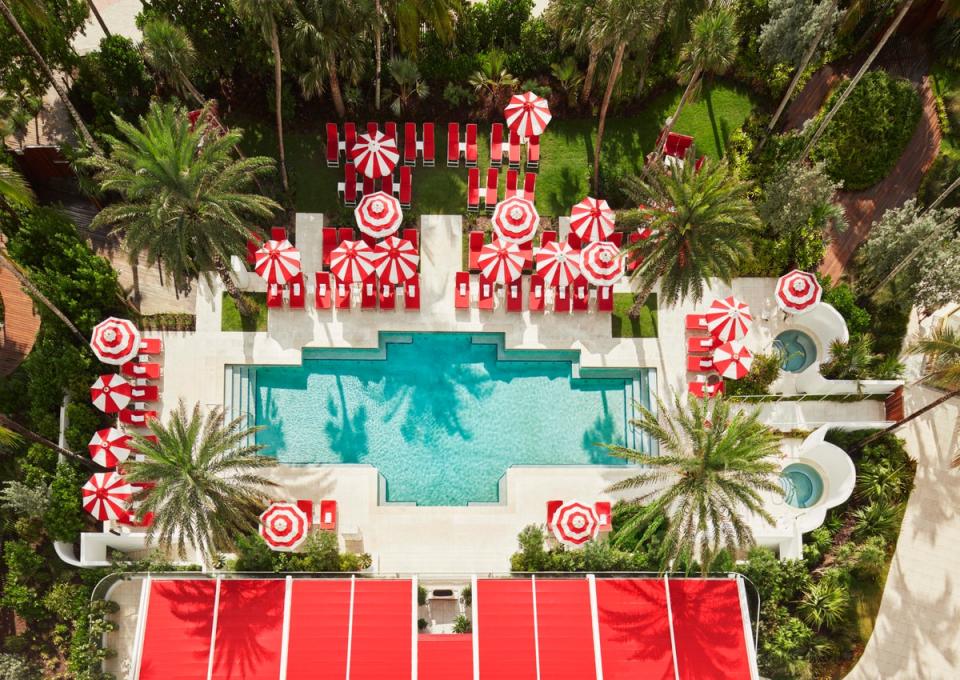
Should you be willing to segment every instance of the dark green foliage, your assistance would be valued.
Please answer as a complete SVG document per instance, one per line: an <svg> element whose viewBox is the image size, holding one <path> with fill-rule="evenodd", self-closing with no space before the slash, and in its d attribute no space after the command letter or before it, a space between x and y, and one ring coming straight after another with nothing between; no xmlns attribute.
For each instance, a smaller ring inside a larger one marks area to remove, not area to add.
<svg viewBox="0 0 960 680"><path fill-rule="evenodd" d="M770 386L780 375L781 358L775 352L767 354L754 354L752 366L747 376L739 380L725 380L725 392L728 396L743 395L760 395L767 394Z"/></svg>
<svg viewBox="0 0 960 680"><path fill-rule="evenodd" d="M3 547L3 555L6 572L0 604L12 610L19 616L29 621L43 619L47 614L40 596L49 581L44 568L44 557L36 551L32 545L23 540L12 540L5 543Z"/></svg>
<svg viewBox="0 0 960 680"><path fill-rule="evenodd" d="M364 570L370 567L372 560L368 554L340 553L336 534L329 532L314 532L309 535L297 553L286 553L273 551L258 534L239 537L236 541L236 550L237 558L232 567L237 572L343 572Z"/></svg>
<svg viewBox="0 0 960 680"><path fill-rule="evenodd" d="M614 547L611 541L596 541L585 544L581 549L571 550L561 547L553 547L548 550L544 544L546 536L542 527L535 525L529 525L522 530L518 537L520 550L511 556L511 571L518 572L556 571L561 572L636 571L654 570L656 566L645 562L643 554L630 552Z"/></svg>
<svg viewBox="0 0 960 680"><path fill-rule="evenodd" d="M854 537L861 540L873 537L880 537L889 542L893 542L897 537L905 508L904 503L893 504L886 501L878 500L857 509L853 512L854 523Z"/></svg>
<svg viewBox="0 0 960 680"><path fill-rule="evenodd" d="M458 634L472 633L472 620L464 615L458 615L454 623L453 630L452 632Z"/></svg>
<svg viewBox="0 0 960 680"><path fill-rule="evenodd" d="M84 476L71 463L63 463L58 466L50 488L50 505L43 522L47 532L53 540L70 541L75 541L85 522L83 514L79 489L85 480Z"/></svg>
<svg viewBox="0 0 960 680"><path fill-rule="evenodd" d="M25 658L11 654L5 653L0 653L0 680L39 680L40 676L39 671L33 663Z"/></svg>
<svg viewBox="0 0 960 680"><path fill-rule="evenodd" d="M525 22L521 29L520 40L517 49L508 52L507 67L512 74L519 77L533 77L549 73L551 64L560 57L557 35L551 30L543 19L538 17ZM545 96L542 92L538 94Z"/></svg>
<svg viewBox="0 0 960 680"><path fill-rule="evenodd" d="M99 50L82 57L77 77L70 91L71 99L86 120L90 122L95 130L112 134L117 133L110 114L115 114L126 120L132 120L146 111L154 84L148 75L143 59L131 40L122 36L114 35L101 40Z"/></svg>
<svg viewBox="0 0 960 680"><path fill-rule="evenodd" d="M838 282L834 285L829 276L819 276L820 281L823 287L823 301L831 305L843 316L850 334L860 334L869 331L871 320L869 312L857 304L853 290L847 282Z"/></svg>
<svg viewBox="0 0 960 680"><path fill-rule="evenodd" d="M885 177L899 159L919 120L922 108L919 96L909 80L891 77L884 70L875 70L863 77L827 128L813 154L815 158L824 160L828 172L833 179L844 182L844 189L851 191L870 187ZM830 110L842 91L842 85L828 100L823 111Z"/></svg>
<svg viewBox="0 0 960 680"><path fill-rule="evenodd" d="M426 588L422 586L418 586L418 606L425 606L427 602L428 592Z"/></svg>
<svg viewBox="0 0 960 680"><path fill-rule="evenodd" d="M918 200L925 206L932 204L960 174L960 157L940 153L924 176L918 191ZM960 189L955 189L939 206L945 208L951 208L960 207ZM960 136L960 121L958 121L957 129Z"/></svg>

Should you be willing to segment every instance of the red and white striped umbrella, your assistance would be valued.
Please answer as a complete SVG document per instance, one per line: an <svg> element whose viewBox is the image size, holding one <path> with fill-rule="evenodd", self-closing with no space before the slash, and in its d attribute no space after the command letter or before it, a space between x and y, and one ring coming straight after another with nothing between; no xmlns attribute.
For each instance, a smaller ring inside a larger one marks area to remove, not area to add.
<svg viewBox="0 0 960 680"><path fill-rule="evenodd" d="M283 285L301 272L301 254L287 239L279 241L273 240L267 241L261 248L256 251L254 269L269 284Z"/></svg>
<svg viewBox="0 0 960 680"><path fill-rule="evenodd" d="M123 519L127 518L129 505L134 489L121 474L112 471L93 474L82 488L82 505L84 509L99 521Z"/></svg>
<svg viewBox="0 0 960 680"><path fill-rule="evenodd" d="M540 97L530 92L525 92L519 95L514 95L504 109L504 114L508 127L523 138L541 135L552 117L547 100Z"/></svg>
<svg viewBox="0 0 960 680"><path fill-rule="evenodd" d="M779 307L788 313L799 314L808 311L821 302L822 287L814 274L798 270L794 270L779 278L776 287L776 298Z"/></svg>
<svg viewBox="0 0 960 680"><path fill-rule="evenodd" d="M580 252L572 248L566 241L560 242L553 241L538 249L535 255L536 272L544 279L545 286L568 286L580 275Z"/></svg>
<svg viewBox="0 0 960 680"><path fill-rule="evenodd" d="M705 315L708 331L716 338L723 342L740 339L746 335L752 318L748 305L731 296L724 299L716 299L712 302Z"/></svg>
<svg viewBox="0 0 960 680"><path fill-rule="evenodd" d="M260 516L259 534L272 549L278 551L293 551L305 540L310 522L304 511L294 504L277 502L271 504Z"/></svg>
<svg viewBox="0 0 960 680"><path fill-rule="evenodd" d="M106 413L117 413L130 403L132 396L132 387L130 383L118 374L105 374L99 376L90 389L91 399L94 406Z"/></svg>
<svg viewBox="0 0 960 680"><path fill-rule="evenodd" d="M607 286L615 283L624 275L625 263L619 248L610 241L594 241L585 245L580 251L580 262L581 272L588 282L598 286Z"/></svg>
<svg viewBox="0 0 960 680"><path fill-rule="evenodd" d="M515 196L498 203L495 208L492 217L493 228L499 239L516 243L526 243L533 239L539 225L540 217L532 201L527 200L519 196Z"/></svg>
<svg viewBox="0 0 960 680"><path fill-rule="evenodd" d="M571 209L570 225L575 234L583 241L599 241L607 239L614 232L615 214L608 204L606 200L587 197Z"/></svg>
<svg viewBox="0 0 960 680"><path fill-rule="evenodd" d="M556 512L553 517L552 530L558 541L571 545L578 546L597 536L599 529L599 520L593 507L578 501L570 501L563 504Z"/></svg>
<svg viewBox="0 0 960 680"><path fill-rule="evenodd" d="M338 280L345 284L359 283L367 279L374 271L374 266L372 262L373 251L364 241L343 241L331 252L330 265L330 270Z"/></svg>
<svg viewBox="0 0 960 680"><path fill-rule="evenodd" d="M525 260L524 256L516 243L509 242L498 239L483 246L478 257L478 262L483 278L489 281L506 285L520 277Z"/></svg>
<svg viewBox="0 0 960 680"><path fill-rule="evenodd" d="M355 218L360 231L374 238L384 238L395 233L401 225L403 219L400 201L394 196L380 190L363 196L355 209Z"/></svg>
<svg viewBox="0 0 960 680"><path fill-rule="evenodd" d="M399 152L396 139L388 136L378 130L374 135L364 134L358 135L351 152L351 159L360 173L368 177L376 179L390 174L396 166L399 158Z"/></svg>
<svg viewBox="0 0 960 680"><path fill-rule="evenodd" d="M419 260L419 256L416 248L411 241L392 236L377 243L373 248L372 259L377 275L381 281L395 285L403 283L412 278L416 273Z"/></svg>
<svg viewBox="0 0 960 680"><path fill-rule="evenodd" d="M714 366L722 377L736 380L744 378L749 372L753 359L752 353L738 340L724 343L715 349L713 355Z"/></svg>
<svg viewBox="0 0 960 680"><path fill-rule="evenodd" d="M95 326L93 330L90 346L97 357L104 363L115 365L122 365L138 354L141 340L139 331L131 321L114 317L109 317Z"/></svg>
<svg viewBox="0 0 960 680"><path fill-rule="evenodd" d="M113 427L98 430L91 439L88 445L89 454L94 462L105 468L113 468L127 459L131 453L130 448L131 436Z"/></svg>

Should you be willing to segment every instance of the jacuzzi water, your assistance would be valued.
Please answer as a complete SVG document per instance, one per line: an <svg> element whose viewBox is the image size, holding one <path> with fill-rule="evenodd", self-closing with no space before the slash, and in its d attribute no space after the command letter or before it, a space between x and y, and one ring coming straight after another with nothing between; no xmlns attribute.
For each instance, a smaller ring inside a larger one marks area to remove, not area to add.
<svg viewBox="0 0 960 680"><path fill-rule="evenodd" d="M800 373L814 363L817 356L816 345L809 335L801 331L795 330L790 330L780 333L774 340L773 346L781 354L781 368L786 371L794 373Z"/></svg>
<svg viewBox="0 0 960 680"><path fill-rule="evenodd" d="M789 505L799 508L807 508L817 503L823 494L824 484L820 475L812 466L802 463L793 463L783 469L780 479L785 496L785 500Z"/></svg>

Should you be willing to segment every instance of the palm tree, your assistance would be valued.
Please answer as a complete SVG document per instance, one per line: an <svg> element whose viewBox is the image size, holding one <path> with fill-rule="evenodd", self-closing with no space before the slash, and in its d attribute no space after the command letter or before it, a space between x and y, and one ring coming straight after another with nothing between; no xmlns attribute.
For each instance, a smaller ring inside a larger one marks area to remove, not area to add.
<svg viewBox="0 0 960 680"><path fill-rule="evenodd" d="M550 27L559 33L561 42L564 47L587 54L587 66L580 95L580 101L588 103L595 77L598 60L605 46L593 30L592 11L596 3L591 0L551 0L544 13L544 18ZM575 61L571 58L575 68Z"/></svg>
<svg viewBox="0 0 960 680"><path fill-rule="evenodd" d="M658 32L664 9L663 4L657 0L606 0L595 7L596 22L590 34L590 39L606 46L614 46L614 54L600 111L594 151L594 166L593 183L595 192L599 193L600 152L607 114L614 90L621 71L625 53L628 46L643 45L653 40L654 34Z"/></svg>
<svg viewBox="0 0 960 680"><path fill-rule="evenodd" d="M220 135L211 132L202 116L193 129L183 111L171 105L154 102L136 127L114 116L114 121L123 139L108 137L112 150L110 157L90 159L86 164L93 168L101 191L119 193L120 200L101 211L92 222L93 228L109 227L123 235L131 258L135 261L141 252L146 252L148 264L161 263L172 276L176 286L183 290L202 273L215 270L242 313L250 313L250 306L235 285L229 270L230 257L244 255L252 228L250 222L269 218L281 207L269 198L247 191L256 178L271 171L274 161L266 156L234 160L229 152L243 137L237 129Z"/></svg>
<svg viewBox="0 0 960 680"><path fill-rule="evenodd" d="M166 19L157 17L150 20L143 27L143 41L144 59L157 74L181 94L186 93L202 106L205 102L205 98L193 84L190 77L196 66L197 57L195 48L184 30Z"/></svg>
<svg viewBox="0 0 960 680"><path fill-rule="evenodd" d="M445 44L449 44L453 39L455 26L454 19L463 4L462 0L387 0L387 14L391 19L390 23L394 28L401 51L407 54L416 54L421 33L424 26L431 31Z"/></svg>
<svg viewBox="0 0 960 680"><path fill-rule="evenodd" d="M631 502L649 507L649 512L665 514L668 522L664 543L667 560L685 557L698 559L705 575L708 571L712 560L723 547L733 552L754 545L753 533L744 515L749 512L773 526L774 519L765 508L761 492L783 494L778 481L779 466L772 460L779 452L779 436L759 420L759 413L732 412L730 404L719 398L704 400L690 396L685 404L678 396L670 412L658 398L659 417L640 404L640 419L632 420L630 425L660 442L660 455L653 455L618 445L607 445L611 454L644 466L640 473L609 486L609 491L639 491Z"/></svg>
<svg viewBox="0 0 960 680"><path fill-rule="evenodd" d="M721 74L731 67L737 56L739 36L736 29L736 16L733 10L727 7L709 8L694 19L691 25L691 35L681 52L681 77L687 80L687 84L674 113L667 121L656 149L656 159L661 157L669 134L678 119L687 101L694 96L701 84L703 76L709 74Z"/></svg>
<svg viewBox="0 0 960 680"><path fill-rule="evenodd" d="M263 446L248 443L258 428L246 427L244 415L226 424L222 408L214 408L204 418L197 403L189 414L182 401L164 426L159 420L150 420L149 428L156 442L140 434L134 435L135 448L144 454L145 460L128 464L127 479L132 482L149 482L153 484L135 495L142 513L153 513L153 521L147 532L148 540L156 540L162 545L176 548L180 557L185 557L187 547L192 546L208 559L219 552L231 548L236 537L247 535L256 528L257 519L267 500L265 492L274 484L256 472L275 465L276 459L258 454Z"/></svg>
<svg viewBox="0 0 960 680"><path fill-rule="evenodd" d="M110 32L93 0L85 0L91 13L92 13L100 26L106 37L112 37Z"/></svg>
<svg viewBox="0 0 960 680"><path fill-rule="evenodd" d="M0 444L6 446L14 442L17 438L21 438L32 443L41 445L60 455L70 459L84 467L94 471L99 471L103 469L87 456L78 454L60 446L41 435L32 431L18 423L11 415L0 413Z"/></svg>
<svg viewBox="0 0 960 680"><path fill-rule="evenodd" d="M282 96L282 59L278 25L289 5L289 0L233 0L234 7L238 14L251 24L259 27L264 38L271 48L274 62L275 114L278 142L279 164L282 186L285 193L290 192L285 161L285 151L283 129Z"/></svg>
<svg viewBox="0 0 960 680"><path fill-rule="evenodd" d="M575 58L570 55L560 62L551 64L551 75L559 82L560 86L567 98L567 106L573 108L576 104L578 96L578 90L582 87L585 77L581 74Z"/></svg>
<svg viewBox="0 0 960 680"><path fill-rule="evenodd" d="M705 280L714 276L728 283L736 273L739 265L748 252L748 232L760 228L760 221L748 196L751 185L737 178L724 162L714 162L706 159L698 172L694 163L689 162L671 172L658 163L646 179L634 179L627 184L630 197L640 204L640 215L655 232L650 238L628 245L626 252L640 258L641 262L631 275L640 284L633 313L638 313L657 281L661 281L661 301L671 305L690 296L696 302L703 298Z"/></svg>
<svg viewBox="0 0 960 680"><path fill-rule="evenodd" d="M9 4L5 0L0 0L0 12L42 70L67 110L78 132L86 145L98 154L103 154L102 150L94 139L79 113L72 104L62 83L55 75L39 51L27 35L18 21Z"/></svg>
<svg viewBox="0 0 960 680"><path fill-rule="evenodd" d="M391 105L391 109L396 116L401 116L413 97L420 99L426 97L429 91L428 87L422 79L416 64L412 60L404 58L395 58L389 62L388 69L397 87L396 97Z"/></svg>

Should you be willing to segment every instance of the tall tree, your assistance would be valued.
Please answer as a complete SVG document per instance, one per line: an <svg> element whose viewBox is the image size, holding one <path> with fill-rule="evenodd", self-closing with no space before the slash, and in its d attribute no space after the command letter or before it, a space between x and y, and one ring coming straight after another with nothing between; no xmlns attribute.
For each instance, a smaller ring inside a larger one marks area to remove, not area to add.
<svg viewBox="0 0 960 680"><path fill-rule="evenodd" d="M587 56L587 66L580 95L580 102L588 103L595 79L597 63L604 47L602 37L593 30L593 10L597 3L592 0L551 0L544 13L544 17L550 27L557 31L564 46Z"/></svg>
<svg viewBox="0 0 960 680"><path fill-rule="evenodd" d="M143 39L144 59L153 70L164 80L181 94L188 94L198 104L202 106L205 102L205 98L193 84L191 76L196 66L196 51L185 31L165 18L152 18L143 27Z"/></svg>
<svg viewBox="0 0 960 680"><path fill-rule="evenodd" d="M87 456L78 454L62 447L18 423L13 417L7 414L0 413L0 439L5 444L9 443L15 437L19 437L34 444L38 444L93 471L99 471L103 469Z"/></svg>
<svg viewBox="0 0 960 680"><path fill-rule="evenodd" d="M259 28L264 38L271 47L274 62L275 116L278 144L280 176L284 192L289 192L289 186L285 158L285 150L283 128L282 97L282 57L280 44L279 25L289 7L289 0L233 0L236 11L245 20Z"/></svg>
<svg viewBox="0 0 960 680"><path fill-rule="evenodd" d="M778 434L759 421L759 413L733 412L729 403L719 398L704 400L690 396L685 404L678 396L670 409L658 398L659 417L641 405L640 418L632 421L630 425L660 442L660 454L653 455L618 445L607 446L611 454L642 465L641 472L609 487L609 491L638 491L632 502L649 507L649 512L666 514L668 522L664 543L668 560L687 558L699 560L703 574L708 573L712 561L723 548L734 553L755 544L747 513L752 514L773 526L774 519L764 506L764 494L783 494L778 480L779 466L774 459L780 452ZM647 517L642 512L637 519Z"/></svg>
<svg viewBox="0 0 960 680"><path fill-rule="evenodd" d="M691 25L691 34L689 40L682 48L680 58L681 62L680 75L687 83L676 109L665 125L655 153L657 160L661 157L669 134L676 123L685 105L697 92L705 75L722 74L730 68L736 59L739 39L736 29L736 15L730 8L722 6L709 8L695 18Z"/></svg>
<svg viewBox="0 0 960 680"><path fill-rule="evenodd" d="M222 408L215 408L204 417L197 403L189 413L182 401L164 426L159 420L150 420L149 428L156 441L135 434L135 447L144 454L144 461L128 464L127 479L132 482L151 482L152 486L139 492L136 498L143 513L153 513L154 519L147 533L148 539L177 550L180 557L186 557L187 547L194 547L208 560L220 552L232 549L236 538L252 533L267 502L266 493L274 484L258 472L276 464L276 459L258 454L264 447L249 443L257 429L245 426L245 416L226 423Z"/></svg>
<svg viewBox="0 0 960 680"><path fill-rule="evenodd" d="M449 44L453 39L455 30L455 18L461 11L464 4L463 0L386 0L384 4L386 12L395 31L400 49L407 54L416 54L421 33L424 27L431 31L445 44Z"/></svg>
<svg viewBox="0 0 960 680"><path fill-rule="evenodd" d="M90 11L94 16L105 36L109 37L112 35L108 28L99 11L94 0L85 0Z"/></svg>
<svg viewBox="0 0 960 680"><path fill-rule="evenodd" d="M628 185L629 196L639 204L641 217L653 231L652 237L629 245L625 251L642 259L631 275L640 284L634 309L636 314L656 284L660 280L660 303L672 305L683 299L702 300L707 279L715 276L728 283L748 252L749 233L761 225L749 197L750 185L735 176L725 162L715 162L708 159L697 172L693 163L686 163L682 169L669 172L661 166L653 168L646 178L631 180Z"/></svg>
<svg viewBox="0 0 960 680"><path fill-rule="evenodd" d="M88 160L102 191L119 193L120 200L101 211L93 221L93 228L109 227L122 235L131 258L135 259L145 251L149 265L161 263L172 277L177 287L183 289L199 276L215 271L243 314L252 311L233 280L229 268L230 256L244 256L253 223L271 217L280 206L271 199L248 191L257 176L271 173L274 161L266 156L234 160L230 151L243 137L238 129L222 134L210 129L202 118L192 128L184 112L170 105L154 102L137 127L114 117L122 138L109 137L112 151L109 157Z"/></svg>

